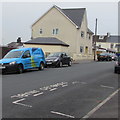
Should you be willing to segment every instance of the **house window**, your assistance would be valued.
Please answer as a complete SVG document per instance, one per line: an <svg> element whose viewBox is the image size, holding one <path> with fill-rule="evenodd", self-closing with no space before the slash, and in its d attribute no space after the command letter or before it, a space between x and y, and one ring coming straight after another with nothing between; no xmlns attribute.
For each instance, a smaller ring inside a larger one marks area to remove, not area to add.
<svg viewBox="0 0 120 120"><path fill-rule="evenodd" d="M54 36L55 32L55 29L53 29L52 33Z"/></svg>
<svg viewBox="0 0 120 120"><path fill-rule="evenodd" d="M83 48L84 50L83 46L80 46L80 53L83 53Z"/></svg>
<svg viewBox="0 0 120 120"><path fill-rule="evenodd" d="M40 34L44 33L43 32L41 28L40 30Z"/></svg>
<svg viewBox="0 0 120 120"><path fill-rule="evenodd" d="M57 35L59 31L59 30L57 27L56 32Z"/></svg>
<svg viewBox="0 0 120 120"><path fill-rule="evenodd" d="M115 47L116 48L120 48L120 44L116 44Z"/></svg>
<svg viewBox="0 0 120 120"><path fill-rule="evenodd" d="M89 35L89 41L91 39L91 35Z"/></svg>
<svg viewBox="0 0 120 120"><path fill-rule="evenodd" d="M81 31L81 37L84 38L84 31Z"/></svg>
<svg viewBox="0 0 120 120"><path fill-rule="evenodd" d="M100 48L101 48L101 45L97 46Z"/></svg>
<svg viewBox="0 0 120 120"><path fill-rule="evenodd" d="M57 28L55 29L53 29L52 34L54 35L59 33L59 29Z"/></svg>
<svg viewBox="0 0 120 120"><path fill-rule="evenodd" d="M113 49L114 44L111 44L111 49Z"/></svg>

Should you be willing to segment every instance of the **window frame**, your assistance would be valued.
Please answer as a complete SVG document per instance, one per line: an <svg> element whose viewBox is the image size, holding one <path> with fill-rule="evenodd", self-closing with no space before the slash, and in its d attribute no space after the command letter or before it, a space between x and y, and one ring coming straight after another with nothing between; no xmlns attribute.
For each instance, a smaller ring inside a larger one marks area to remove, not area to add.
<svg viewBox="0 0 120 120"><path fill-rule="evenodd" d="M85 36L85 32L83 31L81 31L81 38L84 38Z"/></svg>
<svg viewBox="0 0 120 120"><path fill-rule="evenodd" d="M80 53L83 53L84 51L84 47L82 46L80 46Z"/></svg>
<svg viewBox="0 0 120 120"><path fill-rule="evenodd" d="M42 27L39 32L40 34L44 34L43 33Z"/></svg>
<svg viewBox="0 0 120 120"><path fill-rule="evenodd" d="M30 50L27 50L23 53L22 58L30 58L31 56ZM27 56L26 52L27 53L28 52L29 52L29 56L28 57L23 57L25 56L26 53L26 55Z"/></svg>

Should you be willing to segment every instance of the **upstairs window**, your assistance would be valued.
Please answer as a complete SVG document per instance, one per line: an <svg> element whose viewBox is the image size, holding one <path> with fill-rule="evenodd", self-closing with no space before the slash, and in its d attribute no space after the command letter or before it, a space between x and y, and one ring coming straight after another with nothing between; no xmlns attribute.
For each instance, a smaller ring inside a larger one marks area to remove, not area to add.
<svg viewBox="0 0 120 120"><path fill-rule="evenodd" d="M40 30L40 34L44 33L43 32L41 28Z"/></svg>
<svg viewBox="0 0 120 120"><path fill-rule="evenodd" d="M89 35L89 41L91 39L91 35Z"/></svg>
<svg viewBox="0 0 120 120"><path fill-rule="evenodd" d="M52 33L54 36L55 32L55 29L53 29Z"/></svg>
<svg viewBox="0 0 120 120"><path fill-rule="evenodd" d="M57 35L59 31L59 30L57 27L56 32Z"/></svg>
<svg viewBox="0 0 120 120"><path fill-rule="evenodd" d="M59 33L59 29L57 28L55 29L53 29L52 33L53 35L57 35Z"/></svg>
<svg viewBox="0 0 120 120"><path fill-rule="evenodd" d="M84 31L81 31L81 37L84 38Z"/></svg>

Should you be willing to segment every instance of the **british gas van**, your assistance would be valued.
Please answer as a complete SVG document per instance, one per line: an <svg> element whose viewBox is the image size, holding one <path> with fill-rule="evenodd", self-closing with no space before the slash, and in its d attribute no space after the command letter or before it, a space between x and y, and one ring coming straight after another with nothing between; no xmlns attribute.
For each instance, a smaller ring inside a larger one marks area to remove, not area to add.
<svg viewBox="0 0 120 120"><path fill-rule="evenodd" d="M45 63L45 59L44 54L41 48L23 48L19 49L14 49L9 52L5 55L3 59L0 60L0 69L4 72L13 72L13 71L18 73L22 73L23 71L27 69L38 68L39 70L43 70L44 68Z"/></svg>

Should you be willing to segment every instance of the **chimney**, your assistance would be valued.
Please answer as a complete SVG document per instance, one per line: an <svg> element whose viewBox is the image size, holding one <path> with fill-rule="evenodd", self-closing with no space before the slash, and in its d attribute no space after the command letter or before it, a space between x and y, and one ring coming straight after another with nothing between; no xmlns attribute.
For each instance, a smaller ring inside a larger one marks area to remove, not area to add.
<svg viewBox="0 0 120 120"><path fill-rule="evenodd" d="M21 37L18 37L17 39L17 43L21 43Z"/></svg>
<svg viewBox="0 0 120 120"><path fill-rule="evenodd" d="M110 33L108 31L107 36L108 37L110 37Z"/></svg>

